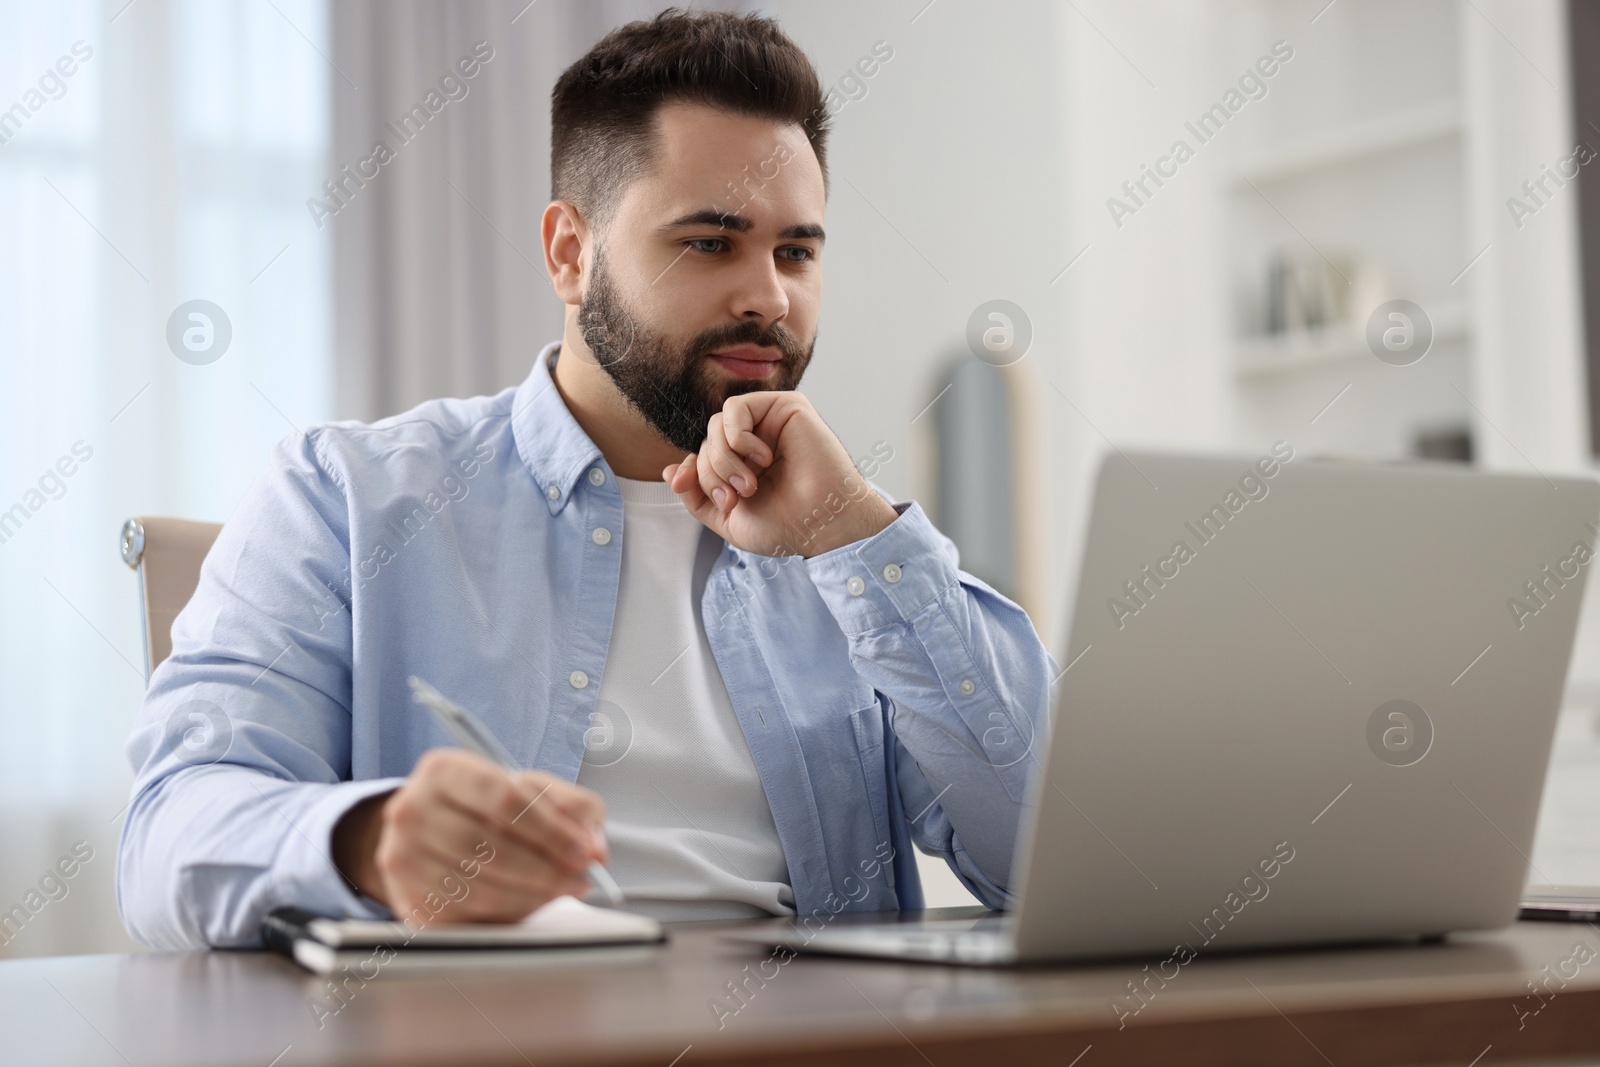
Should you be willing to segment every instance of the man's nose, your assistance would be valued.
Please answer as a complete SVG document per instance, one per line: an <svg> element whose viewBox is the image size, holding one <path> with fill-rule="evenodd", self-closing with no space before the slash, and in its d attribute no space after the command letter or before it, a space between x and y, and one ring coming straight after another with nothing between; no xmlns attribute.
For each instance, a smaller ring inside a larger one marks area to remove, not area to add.
<svg viewBox="0 0 1600 1067"><path fill-rule="evenodd" d="M759 319L768 322L779 322L785 318L789 309L789 299L775 262L768 260L763 267L753 269L742 278L742 283L735 295L733 313L739 319Z"/></svg>

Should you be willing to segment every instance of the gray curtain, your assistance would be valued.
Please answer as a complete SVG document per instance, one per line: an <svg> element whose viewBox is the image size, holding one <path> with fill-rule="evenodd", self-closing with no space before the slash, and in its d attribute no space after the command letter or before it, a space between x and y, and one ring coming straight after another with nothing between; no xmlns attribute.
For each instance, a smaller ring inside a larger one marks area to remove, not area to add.
<svg viewBox="0 0 1600 1067"><path fill-rule="evenodd" d="M549 94L559 73L613 26L666 5L615 0L489 0L478 4L435 0L334 0L332 6L333 122L328 170L340 197L323 196L321 208L308 205L333 244L338 417L368 420L399 412L427 398L490 393L522 380L540 346L559 336L563 314L544 269L538 226L549 192ZM489 58L467 79L456 64L475 59L474 48ZM373 149L381 141L392 155L387 161Z"/></svg>

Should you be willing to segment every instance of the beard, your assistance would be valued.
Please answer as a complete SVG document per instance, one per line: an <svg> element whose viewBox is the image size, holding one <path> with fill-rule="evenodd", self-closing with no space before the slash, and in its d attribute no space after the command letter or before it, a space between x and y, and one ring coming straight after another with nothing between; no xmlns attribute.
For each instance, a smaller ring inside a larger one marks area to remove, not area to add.
<svg viewBox="0 0 1600 1067"><path fill-rule="evenodd" d="M702 331L683 344L676 344L661 335L649 332L623 305L601 255L598 251L577 321L587 345L626 400L663 439L684 452L697 452L705 439L708 423L730 396L761 390L791 390L796 388L810 360L815 341L805 345L783 326L748 320L730 322ZM782 354L767 379L749 380L732 378L707 357L711 352L741 344L770 346Z"/></svg>

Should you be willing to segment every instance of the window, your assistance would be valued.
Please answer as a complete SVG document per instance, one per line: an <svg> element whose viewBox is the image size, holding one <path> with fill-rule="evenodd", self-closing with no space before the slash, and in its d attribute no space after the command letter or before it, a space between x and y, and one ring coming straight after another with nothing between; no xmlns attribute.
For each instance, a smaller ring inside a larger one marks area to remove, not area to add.
<svg viewBox="0 0 1600 1067"><path fill-rule="evenodd" d="M23 838L0 858L0 900L32 882L75 839L89 841L106 888L79 894L69 921L35 930L1 953L60 952L76 947L77 930L117 929L109 886L130 774L122 749L144 689L135 579L117 556L118 527L132 514L166 514L221 521L260 470L273 443L295 428L333 416L329 241L314 228L303 205L325 182L332 71L323 0L242 4L78 2L0 4L0 376L0 674L6 678L5 743L0 746L0 807ZM168 342L168 319L190 300L206 300L223 311L212 338L232 334L217 359L180 359Z"/></svg>

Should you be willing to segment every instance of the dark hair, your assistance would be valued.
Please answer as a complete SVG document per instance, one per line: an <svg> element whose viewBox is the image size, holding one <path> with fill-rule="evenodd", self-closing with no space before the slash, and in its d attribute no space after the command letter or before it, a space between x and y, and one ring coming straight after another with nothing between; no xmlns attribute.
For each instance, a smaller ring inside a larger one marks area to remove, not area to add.
<svg viewBox="0 0 1600 1067"><path fill-rule="evenodd" d="M722 12L686 12L670 7L649 21L633 21L610 32L560 76L552 93L552 198L573 202L594 225L606 222L626 186L649 170L655 145L654 117L661 104L671 102L701 104L738 114L802 126L826 178L827 117L820 82L811 61L771 18Z"/></svg>

